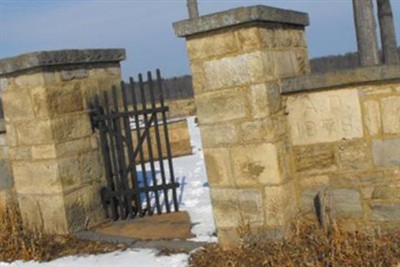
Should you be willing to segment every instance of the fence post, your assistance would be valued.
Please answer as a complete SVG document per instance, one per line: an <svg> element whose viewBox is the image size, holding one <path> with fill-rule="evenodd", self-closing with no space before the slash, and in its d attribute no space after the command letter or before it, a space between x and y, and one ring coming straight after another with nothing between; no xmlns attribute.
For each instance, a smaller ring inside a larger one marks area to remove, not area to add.
<svg viewBox="0 0 400 267"><path fill-rule="evenodd" d="M96 136L92 131L88 111L89 101L94 94L118 84L121 78L119 62L125 58L125 51L117 49L98 49L94 50L69 50L36 52L0 60L0 73L5 121L16 195L24 224L28 228L46 233L67 234L97 223L104 218L100 200L99 190L104 182L100 157Z"/></svg>
<svg viewBox="0 0 400 267"><path fill-rule="evenodd" d="M291 175L290 156L286 144L287 128L284 108L281 103L280 86L280 78L305 74L309 72L309 63L304 29L308 24L308 15L304 13L261 6L234 9L201 17L196 20L187 20L174 23L175 32L180 37L185 37L192 72L195 100L200 127L215 219L220 243L224 246L229 246L238 242L237 228L249 224L252 232L262 232L270 236L281 236L285 234L292 219L296 215L297 203L294 180Z"/></svg>

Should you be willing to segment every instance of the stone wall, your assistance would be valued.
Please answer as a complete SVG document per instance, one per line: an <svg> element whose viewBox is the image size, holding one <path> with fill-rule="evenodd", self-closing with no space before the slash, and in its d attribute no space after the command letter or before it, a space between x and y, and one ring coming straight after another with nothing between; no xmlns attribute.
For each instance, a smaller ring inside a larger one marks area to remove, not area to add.
<svg viewBox="0 0 400 267"><path fill-rule="evenodd" d="M283 98L286 109L289 133L289 142L295 178L298 182L298 196L301 214L314 216L315 212L313 201L318 191L326 187L332 191L333 205L338 220L343 227L353 230L357 229L373 230L379 227L383 229L399 228L400 222L400 65L395 66L380 66L319 75L313 75L285 80L282 85L282 90L289 93Z"/></svg>
<svg viewBox="0 0 400 267"><path fill-rule="evenodd" d="M119 61L125 58L125 50L102 50L68 50L30 53L13 58L1 59L0 73L3 103L10 158L15 185L16 196L25 226L42 232L64 234L82 229L99 222L104 218L99 195L99 189L104 182L101 160L96 136L92 130L88 113L88 103L92 96L102 90L106 90L113 85L118 85L121 79Z"/></svg>

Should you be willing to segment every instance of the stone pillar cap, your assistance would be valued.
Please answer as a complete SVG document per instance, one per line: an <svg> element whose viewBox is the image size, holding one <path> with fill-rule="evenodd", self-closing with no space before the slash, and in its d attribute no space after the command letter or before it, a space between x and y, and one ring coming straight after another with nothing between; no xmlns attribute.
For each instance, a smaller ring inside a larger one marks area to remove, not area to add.
<svg viewBox="0 0 400 267"><path fill-rule="evenodd" d="M180 37L186 37L192 35L237 25L255 22L267 22L307 26L309 25L309 17L307 13L270 7L262 5L256 5L258 6L241 7L221 12L203 16L193 19L184 20L173 23L173 25L176 35Z"/></svg>
<svg viewBox="0 0 400 267"><path fill-rule="evenodd" d="M71 50L42 51L23 54L15 57L5 58L0 60L0 77L16 72L24 71L36 68L53 66L77 64L105 63L118 62L126 58L126 54L125 49L73 49Z"/></svg>

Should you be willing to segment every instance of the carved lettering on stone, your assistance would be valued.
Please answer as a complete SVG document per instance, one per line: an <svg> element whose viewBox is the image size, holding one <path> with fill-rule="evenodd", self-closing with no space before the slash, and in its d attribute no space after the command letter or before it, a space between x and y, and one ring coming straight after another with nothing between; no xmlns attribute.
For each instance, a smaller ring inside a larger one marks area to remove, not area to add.
<svg viewBox="0 0 400 267"><path fill-rule="evenodd" d="M337 141L343 138L349 139L363 137L363 131L361 117L361 111L357 91L348 89L350 90L341 90L320 92L289 96L287 99L287 105L289 113L290 135L294 145L302 145Z"/></svg>

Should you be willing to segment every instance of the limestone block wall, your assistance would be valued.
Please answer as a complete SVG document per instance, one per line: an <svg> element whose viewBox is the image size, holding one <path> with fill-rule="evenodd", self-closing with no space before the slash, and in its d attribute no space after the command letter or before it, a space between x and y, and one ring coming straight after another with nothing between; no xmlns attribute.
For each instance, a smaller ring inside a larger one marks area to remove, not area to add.
<svg viewBox="0 0 400 267"><path fill-rule="evenodd" d="M0 118L0 213L5 207L5 206L11 202L13 198L13 190L14 184L12 174L11 165L9 157L9 149L7 143L7 137L5 129L4 120Z"/></svg>
<svg viewBox="0 0 400 267"><path fill-rule="evenodd" d="M400 223L400 65L395 66L382 66L318 75L313 75L285 80L282 85L282 90L286 93L284 100L288 123L290 150L295 179L297 180L297 192L300 205L300 215L315 216L313 201L318 191L325 187L332 191L334 211L341 226L351 230L399 229Z"/></svg>
<svg viewBox="0 0 400 267"><path fill-rule="evenodd" d="M240 8L206 16L199 19L178 22L174 25L177 35L186 37L187 49L191 66L196 105L211 193L215 221L217 226L219 242L227 246L234 244L238 241L237 227L250 225L253 232L262 232L271 236L282 236L297 210L295 183L290 171L289 151L286 142L287 131L280 90L280 79L308 73L309 68L304 26L308 24L308 16L303 13L260 6Z"/></svg>
<svg viewBox="0 0 400 267"><path fill-rule="evenodd" d="M3 103L9 153L14 178L16 195L24 223L27 227L47 233L66 234L97 223L105 217L101 208L99 189L104 181L102 171L101 158L96 137L92 130L88 113L88 104L91 97L98 92L119 84L121 78L119 62L125 55L124 50L65 50L32 53L0 60L0 73Z"/></svg>

